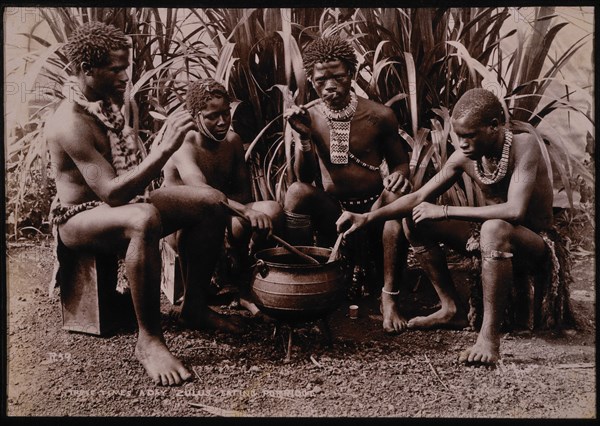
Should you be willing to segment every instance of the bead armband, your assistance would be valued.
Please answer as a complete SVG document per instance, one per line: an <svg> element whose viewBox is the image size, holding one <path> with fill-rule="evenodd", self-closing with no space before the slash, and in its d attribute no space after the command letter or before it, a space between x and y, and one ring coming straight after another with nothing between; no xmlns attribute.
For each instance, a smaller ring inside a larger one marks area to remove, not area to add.
<svg viewBox="0 0 600 426"><path fill-rule="evenodd" d="M310 138L304 139L305 138L301 138L299 139L300 145L300 151L305 152L311 151L312 149L312 145L311 140Z"/></svg>

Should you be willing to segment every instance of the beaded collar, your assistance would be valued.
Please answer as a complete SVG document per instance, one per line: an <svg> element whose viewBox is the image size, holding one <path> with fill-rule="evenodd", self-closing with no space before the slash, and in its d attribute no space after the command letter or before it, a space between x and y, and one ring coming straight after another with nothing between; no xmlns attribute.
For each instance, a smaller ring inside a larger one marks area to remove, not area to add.
<svg viewBox="0 0 600 426"><path fill-rule="evenodd" d="M348 164L348 159L350 132L350 125L353 117L356 112L358 101L356 94L351 91L350 93L351 99L348 105L344 108L340 110L334 110L330 108L322 101L317 105L326 119L330 130L330 160L332 164Z"/></svg>
<svg viewBox="0 0 600 426"><path fill-rule="evenodd" d="M489 173L483 170L483 166L481 160L475 160L475 173L478 179L484 184L489 185L497 183L505 177L508 169L509 156L513 138L513 134L511 130L505 127L504 132L504 140L502 154L500 161L494 172Z"/></svg>

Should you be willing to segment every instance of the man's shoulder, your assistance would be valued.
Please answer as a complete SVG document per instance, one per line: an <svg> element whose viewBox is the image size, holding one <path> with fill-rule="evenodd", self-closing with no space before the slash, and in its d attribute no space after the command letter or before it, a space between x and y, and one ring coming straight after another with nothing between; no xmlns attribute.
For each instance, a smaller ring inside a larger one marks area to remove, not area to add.
<svg viewBox="0 0 600 426"><path fill-rule="evenodd" d="M365 108L377 113L386 114L393 114L393 110L389 107L383 104L373 100L359 96L358 99L360 104L362 104Z"/></svg>
<svg viewBox="0 0 600 426"><path fill-rule="evenodd" d="M167 163L167 165L172 164L174 160L179 161L182 159L194 159L196 154L199 149L199 134L196 130L191 130L185 135L184 140L182 144L178 149L170 158Z"/></svg>
<svg viewBox="0 0 600 426"><path fill-rule="evenodd" d="M94 124L94 119L90 115L85 113L74 103L63 100L56 109L49 117L46 121L45 126L45 134L49 141L56 139L58 141L68 140L80 132L84 131Z"/></svg>
<svg viewBox="0 0 600 426"><path fill-rule="evenodd" d="M359 104L358 111L362 110L362 113L356 114L362 117L367 117L368 120L373 123L378 123L379 125L383 125L387 128L393 129L397 128L397 119L392 109L384 104L365 98L359 97Z"/></svg>
<svg viewBox="0 0 600 426"><path fill-rule="evenodd" d="M512 148L515 152L517 158L521 157L525 154L532 156L537 157L541 156L541 150L538 142L536 136L528 132L513 134Z"/></svg>
<svg viewBox="0 0 600 426"><path fill-rule="evenodd" d="M230 130L227 135L224 141L220 143L220 153L228 158L236 156L238 152L239 153L244 151L244 145L242 140L240 136L234 131Z"/></svg>
<svg viewBox="0 0 600 426"><path fill-rule="evenodd" d="M238 147L240 146L243 147L243 142L241 138L238 133L232 130L230 130L227 135L226 137L226 141L233 146Z"/></svg>

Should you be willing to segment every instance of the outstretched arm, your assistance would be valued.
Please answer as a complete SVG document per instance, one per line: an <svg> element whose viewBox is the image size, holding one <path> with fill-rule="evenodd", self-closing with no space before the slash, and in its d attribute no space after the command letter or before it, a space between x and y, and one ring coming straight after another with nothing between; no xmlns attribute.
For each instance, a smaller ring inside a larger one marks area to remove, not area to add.
<svg viewBox="0 0 600 426"><path fill-rule="evenodd" d="M531 196L536 184L536 178L540 161L542 161L540 149L536 141L528 141L531 142L521 145L521 151L515 153L515 165L510 180L507 196L507 201L503 203L477 207L447 206L447 218L481 222L492 219L500 219L517 224L522 223L525 217ZM437 220L445 217L442 206L438 206L428 203L422 203L413 210L413 219L417 223L427 220Z"/></svg>
<svg viewBox="0 0 600 426"><path fill-rule="evenodd" d="M447 191L461 175L463 171L462 162L457 161L459 153L455 152L448 160L440 172L439 172L420 189L404 196L387 205L373 211L362 214L356 214L348 212L344 212L336 222L338 232L345 231L344 235L347 235L364 226L372 222L376 222L402 218L411 214L412 209L427 199L437 197Z"/></svg>

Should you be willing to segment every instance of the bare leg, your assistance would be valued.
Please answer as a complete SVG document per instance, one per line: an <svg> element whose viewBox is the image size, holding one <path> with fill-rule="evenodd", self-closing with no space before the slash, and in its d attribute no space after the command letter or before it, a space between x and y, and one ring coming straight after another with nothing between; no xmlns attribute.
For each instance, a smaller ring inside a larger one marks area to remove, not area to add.
<svg viewBox="0 0 600 426"><path fill-rule="evenodd" d="M248 224L238 218L232 218L232 230L231 234L232 243L242 251L246 252L252 236L255 251L269 245L266 239L267 235L251 235L251 230ZM259 201L246 204L246 206L254 210L259 211L265 214L271 219L273 226L273 233L278 235L282 232L284 225L283 211L279 203L272 201Z"/></svg>
<svg viewBox="0 0 600 426"><path fill-rule="evenodd" d="M302 214L310 215L312 220L313 225L319 234L319 245L325 247L332 247L337 237L337 231L335 226L335 222L341 213L341 209L338 203L336 203L332 197L320 189L308 184L296 182L291 185L286 194L284 205L284 210ZM306 244L307 240L307 235L295 235L289 227L286 231L289 242L293 244Z"/></svg>
<svg viewBox="0 0 600 426"><path fill-rule="evenodd" d="M230 241L233 248L240 261L242 277L240 291L240 305L249 311L254 316L262 315L259 309L251 299L249 289L251 274L250 267L251 261L250 256L257 251L268 246L266 239L266 235L251 235L251 230L247 222L243 221L238 218L232 218L231 234ZM280 205L274 201L257 201L259 202L248 203L247 207L261 212L269 216L273 225L273 233L279 235L283 228L283 211ZM252 236L252 243L249 249L250 242Z"/></svg>
<svg viewBox="0 0 600 426"><path fill-rule="evenodd" d="M459 362L485 364L495 364L500 357L500 327L502 320L502 315L506 306L506 301L513 282L512 254L526 253L533 261L542 259L545 252L545 245L541 237L525 227L513 225L501 220L488 220L482 225L480 243L482 254L483 307L484 311L483 322L476 342L474 346L462 352L459 357Z"/></svg>
<svg viewBox="0 0 600 426"><path fill-rule="evenodd" d="M404 220L405 230L413 247L415 256L424 271L430 280L437 293L441 303L441 308L429 316L412 318L408 323L408 328L427 328L446 327L463 329L468 323L465 309L461 305L460 300L452 282L444 253L436 242L441 240L453 246L464 247L469 236L469 225L465 221L430 222L423 226L417 227L409 220Z"/></svg>
<svg viewBox="0 0 600 426"><path fill-rule="evenodd" d="M191 374L178 359L171 354L165 343L160 324L160 258L158 244L160 236L161 225L159 212L150 204L133 204L113 208L105 205L80 213L61 226L59 230L63 243L68 247L74 249L90 249L108 253L126 250L126 268L139 329L138 339L135 350L136 356L156 384L169 385L177 385L190 378Z"/></svg>
<svg viewBox="0 0 600 426"><path fill-rule="evenodd" d="M393 220L385 222L382 235L383 253L384 290L381 295L381 302L380 309L383 316L383 330L387 333L397 333L407 329L407 321L405 317L399 313L397 302L397 296L385 292L395 293L400 290L401 285L395 283L401 280L406 266L408 251L408 242L404 234L401 221ZM399 197L394 194L384 190L383 194L379 201L373 206L372 210L390 203Z"/></svg>
<svg viewBox="0 0 600 426"><path fill-rule="evenodd" d="M183 186L160 188L151 194L151 202L160 211L165 230L162 234L167 234L174 229L181 228L177 236L178 249L181 260L184 285L184 296L180 316L180 323L187 328L198 329L217 329L234 333L241 333L245 330L240 319L217 313L207 305L206 293L219 256L224 234L226 215L219 202L226 199L223 194L210 188L200 188Z"/></svg>

